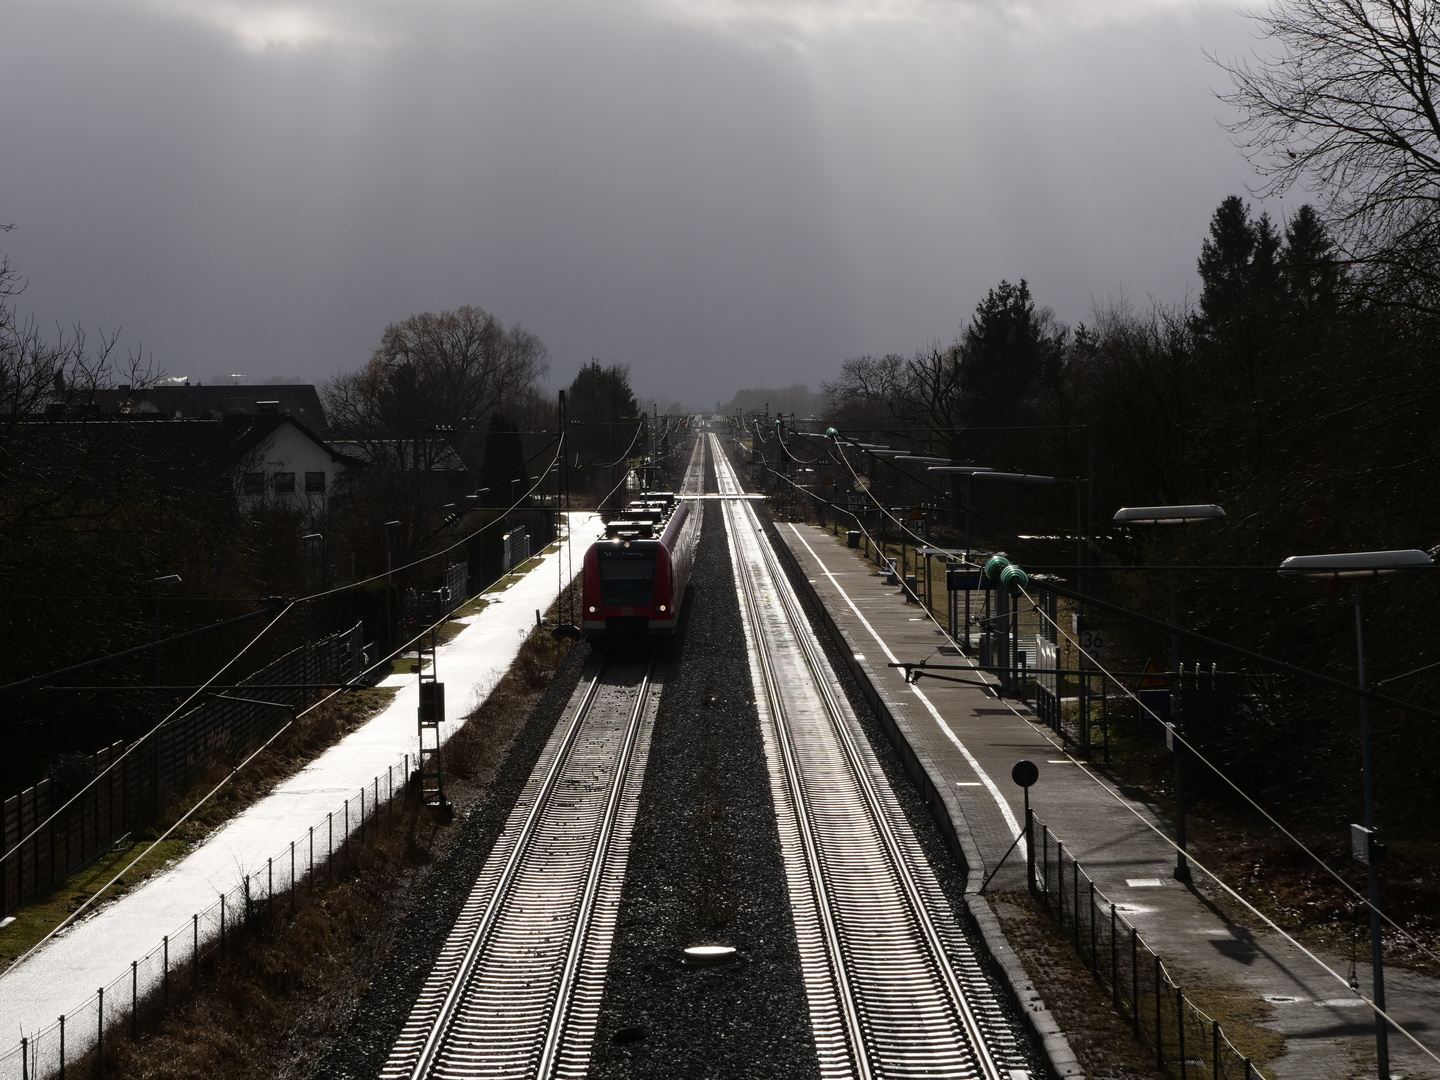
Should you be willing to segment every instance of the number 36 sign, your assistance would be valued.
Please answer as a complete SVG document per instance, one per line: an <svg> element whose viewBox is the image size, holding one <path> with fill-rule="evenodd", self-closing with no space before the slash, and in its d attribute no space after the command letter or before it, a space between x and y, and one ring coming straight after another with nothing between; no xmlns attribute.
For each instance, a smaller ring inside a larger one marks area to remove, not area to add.
<svg viewBox="0 0 1440 1080"><path fill-rule="evenodd" d="M1079 646L1082 652L1081 662L1082 666L1093 666L1103 662L1105 657L1105 643L1103 630L1081 630L1078 635Z"/></svg>

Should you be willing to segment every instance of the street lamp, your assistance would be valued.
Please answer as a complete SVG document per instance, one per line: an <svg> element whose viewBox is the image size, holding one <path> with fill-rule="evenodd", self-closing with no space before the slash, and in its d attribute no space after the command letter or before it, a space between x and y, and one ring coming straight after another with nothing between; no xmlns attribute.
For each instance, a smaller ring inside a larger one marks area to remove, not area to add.
<svg viewBox="0 0 1440 1080"><path fill-rule="evenodd" d="M1344 577L1352 580L1356 639L1358 684L1360 688L1360 724L1362 755L1362 777L1365 823L1364 831L1352 829L1352 847L1367 865L1372 957L1373 999L1375 1007L1377 1067L1380 1080L1389 1080L1388 1027L1384 1016L1385 1002L1381 923L1378 892L1378 850L1374 839L1375 827L1371 746L1364 660L1361 584L1364 579L1405 570L1429 569L1434 561L1423 551L1410 549L1288 557L1279 566L1281 576L1336 580Z"/></svg>
<svg viewBox="0 0 1440 1080"><path fill-rule="evenodd" d="M323 590L325 577L325 562L324 537L319 532L301 535L303 569L305 581L305 592L309 592L314 584L313 562L318 552L320 575L320 586Z"/></svg>
<svg viewBox="0 0 1440 1080"><path fill-rule="evenodd" d="M386 574L385 607L386 621L385 632L387 649L393 646L397 636L395 632L392 594L393 590L393 559L394 539L402 523L398 519L383 523L386 547Z"/></svg>
<svg viewBox="0 0 1440 1080"><path fill-rule="evenodd" d="M1119 509L1112 519L1116 524L1173 526L1226 518L1225 512L1220 506L1212 504L1187 504L1163 506L1131 507ZM1187 858L1185 761L1183 744L1172 741L1175 764L1177 853L1174 877L1181 882L1190 882L1191 874ZM1180 649L1178 633L1171 629L1171 669L1176 680L1172 688L1170 724L1175 731L1181 730L1179 673ZM1169 565L1167 572L1171 627L1178 627L1178 612L1174 573L1173 534L1168 537Z"/></svg>

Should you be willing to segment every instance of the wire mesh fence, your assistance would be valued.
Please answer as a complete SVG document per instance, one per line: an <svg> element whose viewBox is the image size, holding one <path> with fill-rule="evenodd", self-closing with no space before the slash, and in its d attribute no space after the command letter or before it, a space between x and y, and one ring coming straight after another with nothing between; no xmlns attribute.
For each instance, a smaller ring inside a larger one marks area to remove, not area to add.
<svg viewBox="0 0 1440 1080"><path fill-rule="evenodd" d="M1194 1005L1170 973L1159 955L1144 941L1116 903L1108 899L1050 828L1032 816L1027 821L1029 857L1028 876L1033 896L1069 940L1098 983L1109 992L1113 1005L1131 1022L1133 1034L1153 1051L1156 1067L1182 1080L1270 1080L1252 1060L1232 1043L1219 1022Z"/></svg>
<svg viewBox="0 0 1440 1080"><path fill-rule="evenodd" d="M214 761L238 761L266 739L297 709L318 698L328 685L350 682L364 670L363 624L356 625L290 651L237 683L237 690L207 694L200 704L173 719L126 757L123 742L102 750L86 763L89 770L103 778L40 828L59 798L48 780L3 803L4 856L0 858L0 915L12 911L110 849L111 843L158 815L166 797L185 789Z"/></svg>
<svg viewBox="0 0 1440 1080"><path fill-rule="evenodd" d="M153 948L48 1026L29 1034L0 1055L0 1080L46 1080L51 1077L103 1075L107 1048L122 1039L137 1040L205 979L208 963L234 949L238 936L295 905L299 893L351 866L352 848L373 837L408 799L411 756L406 754L287 844L254 868L214 901L160 939Z"/></svg>

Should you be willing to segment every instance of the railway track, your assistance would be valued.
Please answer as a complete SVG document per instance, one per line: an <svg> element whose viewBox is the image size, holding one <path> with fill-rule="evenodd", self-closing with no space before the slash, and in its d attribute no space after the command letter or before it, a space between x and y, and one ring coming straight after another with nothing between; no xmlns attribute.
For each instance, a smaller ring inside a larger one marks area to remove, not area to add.
<svg viewBox="0 0 1440 1080"><path fill-rule="evenodd" d="M576 692L566 716L549 741L444 946L380 1075L387 1080L457 1077L581 1077L587 1069L659 692L651 662L597 667Z"/></svg>
<svg viewBox="0 0 1440 1080"><path fill-rule="evenodd" d="M836 679L749 501L723 500L747 638L813 1032L822 1076L873 1078L932 1076L1022 1080L1030 1075L1021 1037L993 993L846 699L835 690ZM709 435L721 495L741 493L741 486L716 434Z"/></svg>

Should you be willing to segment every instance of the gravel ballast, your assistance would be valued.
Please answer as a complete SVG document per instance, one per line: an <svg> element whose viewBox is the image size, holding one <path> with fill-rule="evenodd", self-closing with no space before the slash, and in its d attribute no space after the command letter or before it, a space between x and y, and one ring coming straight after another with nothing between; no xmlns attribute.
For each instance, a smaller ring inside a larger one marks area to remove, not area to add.
<svg viewBox="0 0 1440 1080"><path fill-rule="evenodd" d="M328 1080L367 1080L378 1075L439 952L537 760L574 691L591 651L588 645L579 643L572 647L482 796L469 804L456 800L455 836L433 865L425 868L427 881L414 892L390 957L368 987L347 1026L314 1076Z"/></svg>
<svg viewBox="0 0 1440 1080"><path fill-rule="evenodd" d="M721 506L709 501L680 639L675 644L653 736L590 1072L591 1077L810 1077L818 1074L782 865L768 778ZM733 945L739 958L721 966L694 968L682 965L683 949L697 945Z"/></svg>

